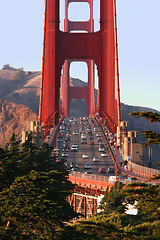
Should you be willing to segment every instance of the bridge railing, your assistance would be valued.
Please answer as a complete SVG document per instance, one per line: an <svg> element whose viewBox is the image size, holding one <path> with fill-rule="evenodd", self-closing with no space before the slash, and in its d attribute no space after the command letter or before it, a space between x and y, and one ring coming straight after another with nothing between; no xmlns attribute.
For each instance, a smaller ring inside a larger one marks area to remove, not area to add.
<svg viewBox="0 0 160 240"><path fill-rule="evenodd" d="M146 167L136 164L132 162L129 163L129 164L131 167L131 169L135 174L140 175L144 177L145 177L149 178L154 176L156 175L160 175L160 170Z"/></svg>
<svg viewBox="0 0 160 240"><path fill-rule="evenodd" d="M69 179L75 183L73 184L87 185L87 183L98 188L105 189L108 187L114 186L113 185L116 180L117 179L109 179L109 176L103 176L91 174L85 174L80 172L72 171L69 175ZM150 182L145 179L141 178L136 180L133 180L129 181L128 179L120 177L119 176L117 180L123 183L124 184L128 184L132 183L137 182L152 184L153 183L160 184L160 181L156 180Z"/></svg>
<svg viewBox="0 0 160 240"><path fill-rule="evenodd" d="M64 118L65 117L62 117L59 122L57 126L53 129L53 133L52 133L48 142L50 146L51 146L54 140L59 129L59 127L62 122Z"/></svg>
<svg viewBox="0 0 160 240"><path fill-rule="evenodd" d="M108 144L112 159L113 163L115 164L116 161L115 154L114 154L110 144L109 143L109 142L105 134L104 130L101 125L98 119L99 118L95 118L96 121L101 129L102 132L105 139L107 143Z"/></svg>
<svg viewBox="0 0 160 240"><path fill-rule="evenodd" d="M91 174L87 174L80 172L73 171L68 175L75 177L89 179L96 180L94 181L108 182L109 181L109 177L107 176L103 176Z"/></svg>

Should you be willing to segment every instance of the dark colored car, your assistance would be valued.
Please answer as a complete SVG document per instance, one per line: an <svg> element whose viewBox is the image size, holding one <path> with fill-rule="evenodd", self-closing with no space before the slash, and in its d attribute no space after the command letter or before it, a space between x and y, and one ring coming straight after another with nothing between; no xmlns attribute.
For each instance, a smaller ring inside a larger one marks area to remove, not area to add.
<svg viewBox="0 0 160 240"><path fill-rule="evenodd" d="M114 173L115 172L114 168L109 167L108 170L109 173Z"/></svg>
<svg viewBox="0 0 160 240"><path fill-rule="evenodd" d="M106 173L106 169L104 168L99 168L98 171L100 173Z"/></svg>

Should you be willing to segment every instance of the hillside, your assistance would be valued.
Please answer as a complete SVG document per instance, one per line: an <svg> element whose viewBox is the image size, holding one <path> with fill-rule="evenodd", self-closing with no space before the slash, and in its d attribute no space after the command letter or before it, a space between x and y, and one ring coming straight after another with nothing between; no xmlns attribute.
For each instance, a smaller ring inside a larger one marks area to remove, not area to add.
<svg viewBox="0 0 160 240"><path fill-rule="evenodd" d="M3 145L8 139L14 130L18 135L20 137L22 129L23 130L29 129L30 120L34 120L38 114L39 102L40 91L41 77L41 72L26 72L26 76L23 80L17 81L13 80L13 77L16 71L4 70L0 70L0 97L4 100L0 100L1 108L0 114L1 122L1 135L0 144ZM129 130L136 130L141 131L149 129L153 131L160 132L160 123L155 123L151 124L146 120L142 118L138 119L132 118L129 115L130 112L137 111L157 111L153 109L135 106L131 106L121 103L121 108L122 120L128 121L129 125ZM71 105L70 116L85 116L87 113L86 104L84 100L76 100L72 101ZM155 163L160 159L160 146L153 146L153 157ZM86 86L86 83L78 79L70 79L70 85L79 87L80 86ZM140 135L139 140L144 143L144 139ZM148 152L146 149L146 154L145 158L147 162L148 156ZM97 90L95 90L95 97L97 97ZM77 105L79 106L77 109Z"/></svg>
<svg viewBox="0 0 160 240"><path fill-rule="evenodd" d="M23 130L28 131L30 130L30 121L34 119L36 119L36 113L34 113L31 109L27 107L22 105L18 105L14 103L4 100L0 99L0 142L0 146L4 147L5 143L8 141L14 131L20 140L21 136Z"/></svg>

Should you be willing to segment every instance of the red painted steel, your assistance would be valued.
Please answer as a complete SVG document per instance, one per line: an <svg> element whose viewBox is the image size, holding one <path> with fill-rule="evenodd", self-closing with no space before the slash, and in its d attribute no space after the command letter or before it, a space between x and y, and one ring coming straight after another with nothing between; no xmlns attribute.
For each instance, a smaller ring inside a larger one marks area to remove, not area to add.
<svg viewBox="0 0 160 240"><path fill-rule="evenodd" d="M66 63L68 59L72 61L78 60L97 64L99 80L99 95L98 100L99 116L101 116L108 121L108 123L113 125L111 129L116 129L116 127L120 121L120 103L119 96L118 61L116 19L116 9L115 0L100 0L100 31L96 32L91 31L93 24L93 19L92 10L91 13L90 20L81 25L79 22L74 23L68 20L68 4L72 2L88 2L93 8L93 4L92 0L66 0L66 15L65 19L66 23L65 32L59 30L59 0L46 0L45 13L44 37L42 77L39 120L43 125L54 114L55 123L58 124L59 112L59 95L61 70L63 65L64 78L63 83L64 83L62 96L63 100L63 106L65 110L65 114L67 115L69 111L69 104L72 98L75 97L75 92L79 98L80 96L77 90L69 87L68 73L69 71L69 62L67 67ZM94 94L93 67L92 65L89 71L90 76L88 82L88 90L85 88L81 89L81 98L85 96L88 107L88 112L91 113L95 110L94 103ZM81 31L81 28L86 29L91 28L87 33L70 33L70 29L74 30L76 28Z"/></svg>
<svg viewBox="0 0 160 240"><path fill-rule="evenodd" d="M76 99L78 98L87 100L86 101L89 116L93 111L95 107L94 100L94 65L93 60L77 59L70 59L65 61L63 68L62 87L62 107L64 108L64 112L66 117L70 114L69 113L70 106L72 99ZM72 31L77 30L81 30L86 31L89 33L93 32L94 28L93 13L93 0L85 1L86 0L80 1L81 0L73 1L66 0L65 3L65 11L64 28L64 32L68 32L69 33ZM88 71L88 83L87 87L83 88L75 87L73 88L69 86L69 72L70 64L74 61L83 61L87 63ZM90 17L89 21L79 22L70 21L68 18L68 11L69 3L71 3L72 2L88 2L90 5Z"/></svg>
<svg viewBox="0 0 160 240"><path fill-rule="evenodd" d="M114 184L112 183L99 181L91 179L82 178L69 175L69 180L74 184L78 185L80 187L87 187L91 189L97 189L103 191L104 191L108 188L107 187L111 188Z"/></svg>

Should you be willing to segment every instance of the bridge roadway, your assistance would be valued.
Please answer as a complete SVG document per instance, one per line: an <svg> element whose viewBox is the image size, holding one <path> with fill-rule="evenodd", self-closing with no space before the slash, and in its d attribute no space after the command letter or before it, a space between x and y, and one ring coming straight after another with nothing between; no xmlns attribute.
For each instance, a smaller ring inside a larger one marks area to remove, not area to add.
<svg viewBox="0 0 160 240"><path fill-rule="evenodd" d="M59 133L56 137L55 141L53 143L53 147L59 149L58 153L58 157L61 158L63 154L64 142L67 137L71 140L69 142L68 157L62 157L66 160L67 166L68 168L72 170L84 173L87 171L89 171L93 174L99 175L103 175L107 176L114 175L114 173L109 173L108 171L105 173L99 173L98 169L103 168L107 170L109 168L114 168L114 164L113 159L110 152L108 144L100 127L99 127L97 122L93 119L87 119L87 118L84 120L79 118L75 121L71 119L65 119L60 126ZM104 146L104 150L107 154L107 156L102 158L101 153L103 152L99 152L99 146L100 140L102 140L101 142ZM86 134L86 138L87 144L82 144L81 141L82 141L81 137L82 131ZM77 145L78 151L71 151L72 144L73 145ZM85 169L85 163L89 163L91 165L91 169ZM94 162L92 158L97 157L99 158L99 162ZM88 158L84 159L82 156L84 154L88 154ZM89 126L91 130L89 134L87 130ZM88 143L93 141L95 145L91 145ZM75 163L73 167L72 168L71 163L73 162ZM88 139L92 136L93 136L93 140ZM61 134L62 132L62 138L58 138ZM100 137L97 136L99 133Z"/></svg>

